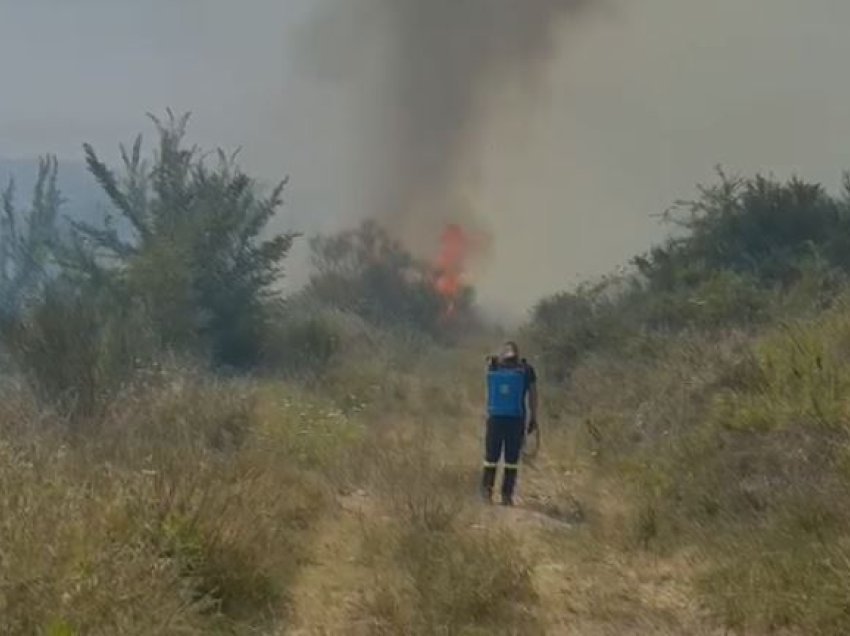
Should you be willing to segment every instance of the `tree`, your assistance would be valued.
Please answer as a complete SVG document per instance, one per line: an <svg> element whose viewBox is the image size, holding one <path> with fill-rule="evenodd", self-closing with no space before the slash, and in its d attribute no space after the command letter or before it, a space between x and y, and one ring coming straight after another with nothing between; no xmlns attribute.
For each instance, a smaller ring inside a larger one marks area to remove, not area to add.
<svg viewBox="0 0 850 636"><path fill-rule="evenodd" d="M233 156L218 150L214 167L210 167L197 147L183 146L189 114L176 117L170 110L165 121L151 116L158 135L158 149L151 161L142 159L142 136L137 137L129 150L122 145L123 175L117 176L87 143L84 147L87 165L117 213L119 223L109 214L100 226L75 222L74 239L66 261L78 273L124 286L130 297L142 301L165 348L194 351L210 351L216 363L242 367L255 362L260 354L263 332L279 297L274 286L283 273L282 264L297 234L287 233L266 237L268 223L282 204L283 180L264 197L256 181L240 170Z"/></svg>
<svg viewBox="0 0 850 636"><path fill-rule="evenodd" d="M404 325L435 333L441 331L447 304L435 288L435 272L426 264L418 260L374 221L367 221L355 229L344 231L332 236L319 236L311 240L312 258L315 272L305 292L323 303L359 315L375 325ZM471 314L472 290L466 288L455 308L454 321L466 318Z"/></svg>
<svg viewBox="0 0 850 636"><path fill-rule="evenodd" d="M38 174L29 210L22 213L15 208L15 183L11 179L0 198L1 213L0 218L0 316L6 321L17 316L28 299L32 298L47 278L53 249L58 239L57 221L62 199L57 186L58 163L55 157L48 156L39 160Z"/></svg>
<svg viewBox="0 0 850 636"><path fill-rule="evenodd" d="M850 228L846 207L825 192L822 186L793 178L784 183L760 176L749 179L731 178L720 171L720 183L700 188L697 200L679 203L666 217L684 232L646 256L635 259L637 267L656 289L670 290L682 286L697 286L714 273L724 270L755 277L761 284L787 286L797 280L803 263L813 258L828 258L836 266L846 267L847 259L844 249L835 249L839 241L844 247Z"/></svg>
<svg viewBox="0 0 850 636"><path fill-rule="evenodd" d="M576 361L591 352L619 349L648 335L673 333L686 329L714 330L731 327L746 328L769 320L785 300L798 295L797 304L824 307L840 292L844 274L850 270L850 177L845 186L845 200L829 196L821 186L795 178L782 182L759 176L750 179L732 178L720 171L719 183L698 189L696 200L680 202L663 216L678 230L662 244L633 259L634 269L624 276L605 279L601 285L550 297L538 304L531 318L531 332L551 371L565 378Z"/></svg>

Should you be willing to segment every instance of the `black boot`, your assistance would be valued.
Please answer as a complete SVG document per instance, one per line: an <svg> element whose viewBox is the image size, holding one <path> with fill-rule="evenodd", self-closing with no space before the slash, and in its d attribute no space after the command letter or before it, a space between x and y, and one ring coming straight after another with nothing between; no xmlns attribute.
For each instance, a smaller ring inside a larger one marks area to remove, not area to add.
<svg viewBox="0 0 850 636"><path fill-rule="evenodd" d="M492 503L492 495L496 477L496 468L488 466L484 468L481 486L481 498L487 503Z"/></svg>
<svg viewBox="0 0 850 636"><path fill-rule="evenodd" d="M505 468L502 487L502 504L506 506L513 506L513 498L518 472L516 468Z"/></svg>

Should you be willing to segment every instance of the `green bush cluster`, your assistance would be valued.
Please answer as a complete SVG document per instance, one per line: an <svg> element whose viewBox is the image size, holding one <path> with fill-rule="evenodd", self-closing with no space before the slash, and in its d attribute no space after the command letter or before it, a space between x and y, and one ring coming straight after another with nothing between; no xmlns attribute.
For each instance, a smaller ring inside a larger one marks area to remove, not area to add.
<svg viewBox="0 0 850 636"><path fill-rule="evenodd" d="M811 313L827 308L841 291L850 265L846 247L850 241L850 208L847 197L830 197L820 186L793 179L784 183L758 176L752 179L729 178L721 172L719 184L700 188L697 200L681 202L665 214L665 219L676 227L670 239L632 261L632 270L543 300L535 307L529 331L551 372L562 379L568 377L572 369L588 354L637 346L649 334L667 335L687 331L724 331L732 328L751 329L770 322L781 315Z"/></svg>

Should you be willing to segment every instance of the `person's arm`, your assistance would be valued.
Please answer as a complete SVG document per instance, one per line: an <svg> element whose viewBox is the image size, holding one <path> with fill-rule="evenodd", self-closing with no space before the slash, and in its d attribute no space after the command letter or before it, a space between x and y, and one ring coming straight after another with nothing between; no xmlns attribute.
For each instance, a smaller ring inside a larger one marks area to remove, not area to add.
<svg viewBox="0 0 850 636"><path fill-rule="evenodd" d="M497 361L496 356L488 355L486 358L487 367L485 372L488 373L496 369L497 365ZM484 393L484 397L485 413L487 413L489 406L489 387L487 386L487 382L485 382ZM485 422L489 417L489 413L487 418L485 416Z"/></svg>
<svg viewBox="0 0 850 636"><path fill-rule="evenodd" d="M527 367L528 379L528 392L527 396L529 416L528 427L528 432L531 433L537 428L538 420L538 400L537 377L534 367L530 366Z"/></svg>
<svg viewBox="0 0 850 636"><path fill-rule="evenodd" d="M533 432L537 428L538 422L537 418L538 414L538 394L537 385L536 381L530 384L528 393L529 415L529 425L528 423L529 432Z"/></svg>

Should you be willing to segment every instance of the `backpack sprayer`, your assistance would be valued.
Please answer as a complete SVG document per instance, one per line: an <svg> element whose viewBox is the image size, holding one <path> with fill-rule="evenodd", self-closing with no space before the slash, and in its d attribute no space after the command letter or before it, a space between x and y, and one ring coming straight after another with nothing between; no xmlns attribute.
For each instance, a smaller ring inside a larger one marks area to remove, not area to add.
<svg viewBox="0 0 850 636"><path fill-rule="evenodd" d="M525 401L529 390L527 360L521 359L517 365L500 365L498 356L488 356L488 403L487 407L489 416L523 419L525 423L525 430L522 442L522 453L524 458L533 459L539 453L541 439L539 425L532 432L534 443L529 445L529 436Z"/></svg>

